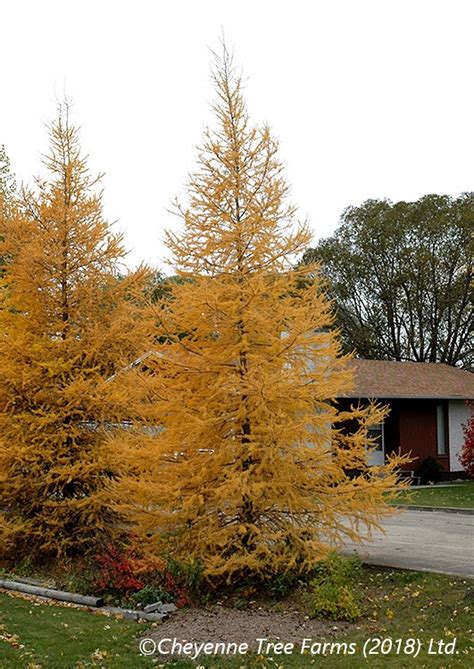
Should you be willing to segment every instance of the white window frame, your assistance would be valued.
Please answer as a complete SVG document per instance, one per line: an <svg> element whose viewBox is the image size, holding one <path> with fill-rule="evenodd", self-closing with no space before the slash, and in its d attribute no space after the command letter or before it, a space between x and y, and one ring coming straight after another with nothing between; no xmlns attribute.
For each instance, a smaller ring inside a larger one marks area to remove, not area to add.
<svg viewBox="0 0 474 669"><path fill-rule="evenodd" d="M372 430L380 430L381 436L381 448L375 450L379 451L379 450L385 454L385 425L384 421L379 423L372 424L367 427L368 432ZM367 445L374 449L374 443L369 444L367 441Z"/></svg>
<svg viewBox="0 0 474 669"><path fill-rule="evenodd" d="M444 403L436 403L436 452L437 456L448 456L448 432L447 428L449 419L447 409Z"/></svg>

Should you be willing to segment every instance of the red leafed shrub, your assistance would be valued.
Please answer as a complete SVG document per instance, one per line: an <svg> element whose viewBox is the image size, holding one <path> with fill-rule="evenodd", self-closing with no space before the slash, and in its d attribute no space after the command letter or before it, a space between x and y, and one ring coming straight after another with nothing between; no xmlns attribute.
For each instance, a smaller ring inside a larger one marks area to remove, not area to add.
<svg viewBox="0 0 474 669"><path fill-rule="evenodd" d="M166 570L164 574L163 583L165 590L169 593L173 595L175 605L179 608L189 605L191 602L184 588L179 585L178 584L174 575L170 571Z"/></svg>
<svg viewBox="0 0 474 669"><path fill-rule="evenodd" d="M95 584L97 593L113 592L123 594L127 594L141 590L144 586L143 581L136 577L137 569L135 562L136 558L135 553L130 553L126 554L114 546L107 546L102 553L96 555L95 558L99 571Z"/></svg>
<svg viewBox="0 0 474 669"><path fill-rule="evenodd" d="M178 608L190 604L190 599L186 591L185 580L176 565L169 565L164 561L160 561L146 556L140 555L130 549L121 549L110 544L99 554L95 555L95 561L98 572L94 585L94 591L99 594L118 596L121 601L129 599L136 602L147 603L146 599L151 596L152 600L173 601Z"/></svg>
<svg viewBox="0 0 474 669"><path fill-rule="evenodd" d="M464 443L462 451L459 457L459 460L464 470L467 474L469 478L474 479L474 415L472 412L470 418L464 429Z"/></svg>

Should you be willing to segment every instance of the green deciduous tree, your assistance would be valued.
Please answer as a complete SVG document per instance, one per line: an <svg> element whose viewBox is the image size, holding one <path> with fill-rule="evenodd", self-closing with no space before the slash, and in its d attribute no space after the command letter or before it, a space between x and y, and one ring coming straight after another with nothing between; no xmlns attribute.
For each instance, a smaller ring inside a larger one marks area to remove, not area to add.
<svg viewBox="0 0 474 669"><path fill-rule="evenodd" d="M5 149L5 145L0 145L0 198L7 200L12 197L16 190L16 183L15 178L11 170L10 161Z"/></svg>
<svg viewBox="0 0 474 669"><path fill-rule="evenodd" d="M474 193L466 193L456 198L446 196L428 195L415 202L366 201L361 207L350 207L344 212L340 225L333 236L323 240L304 254L303 263L320 261L323 273L329 281L329 294L335 300L338 324L341 329L346 350L355 350L360 357L449 363L470 368L473 362L473 351L470 333L472 314L470 287L472 279L474 212Z"/></svg>
<svg viewBox="0 0 474 669"><path fill-rule="evenodd" d="M16 190L16 181L11 169L9 157L6 153L4 145L0 145L0 241L4 236L4 231L7 217L12 214L13 201ZM3 261L0 256L0 265Z"/></svg>

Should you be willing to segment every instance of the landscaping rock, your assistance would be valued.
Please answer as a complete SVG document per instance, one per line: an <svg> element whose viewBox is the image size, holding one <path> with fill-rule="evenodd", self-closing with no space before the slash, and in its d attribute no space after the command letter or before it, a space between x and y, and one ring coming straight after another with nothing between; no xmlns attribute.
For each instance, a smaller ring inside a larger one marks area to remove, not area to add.
<svg viewBox="0 0 474 669"><path fill-rule="evenodd" d="M154 622L167 619L168 618L168 614L164 612L163 613L159 612L155 612L157 613L140 613L139 617L144 620L152 622Z"/></svg>
<svg viewBox="0 0 474 669"><path fill-rule="evenodd" d="M140 611L128 609L117 607L103 607L101 610L114 615L119 615L128 620L135 620L133 621L145 620L150 622L154 622L158 621L163 620L167 617L167 613L162 612L156 613L151 612L147 613L144 611Z"/></svg>
<svg viewBox="0 0 474 669"><path fill-rule="evenodd" d="M161 610L165 613L171 613L178 610L176 606L172 603L168 603L170 604L163 604Z"/></svg>
<svg viewBox="0 0 474 669"><path fill-rule="evenodd" d="M156 611L158 610L162 611L163 610L163 606L162 602L158 601L160 602L153 603L145 606L143 610L147 613L151 613Z"/></svg>

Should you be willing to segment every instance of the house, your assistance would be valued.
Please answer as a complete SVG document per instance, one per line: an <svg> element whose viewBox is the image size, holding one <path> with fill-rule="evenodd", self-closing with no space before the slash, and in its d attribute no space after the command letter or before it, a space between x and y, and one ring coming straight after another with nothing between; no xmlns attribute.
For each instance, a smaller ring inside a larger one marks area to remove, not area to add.
<svg viewBox="0 0 474 669"><path fill-rule="evenodd" d="M351 405L364 404L372 400L389 407L389 413L384 422L370 427L369 434L377 446L370 454L368 463L376 465L383 464L387 456L394 452L411 455L413 460L409 466L415 473L426 457L434 457L444 470L444 477L449 478L463 473L458 459L464 442L463 426L468 422L474 403L474 374L452 366L440 363L405 362L376 360L352 359L349 364L354 370L354 387L350 394L338 398L338 407L343 410ZM151 350L120 372L139 366L146 370L148 357L163 357L163 353ZM152 434L160 432L161 428L156 427L145 430ZM116 379L116 374L108 380Z"/></svg>
<svg viewBox="0 0 474 669"><path fill-rule="evenodd" d="M463 427L468 421L473 405L470 401L474 400L474 374L442 363L400 362L394 361L353 359L350 364L354 369L354 388L350 395L339 399L341 409L350 404L367 403L371 398L388 407L391 411L383 423L371 426L369 435L375 439L376 449L371 455L371 464L382 464L391 452L411 453L413 460L409 468L416 472L424 459L430 456L434 457L444 470L444 478L450 478L463 472L458 458L464 442Z"/></svg>

